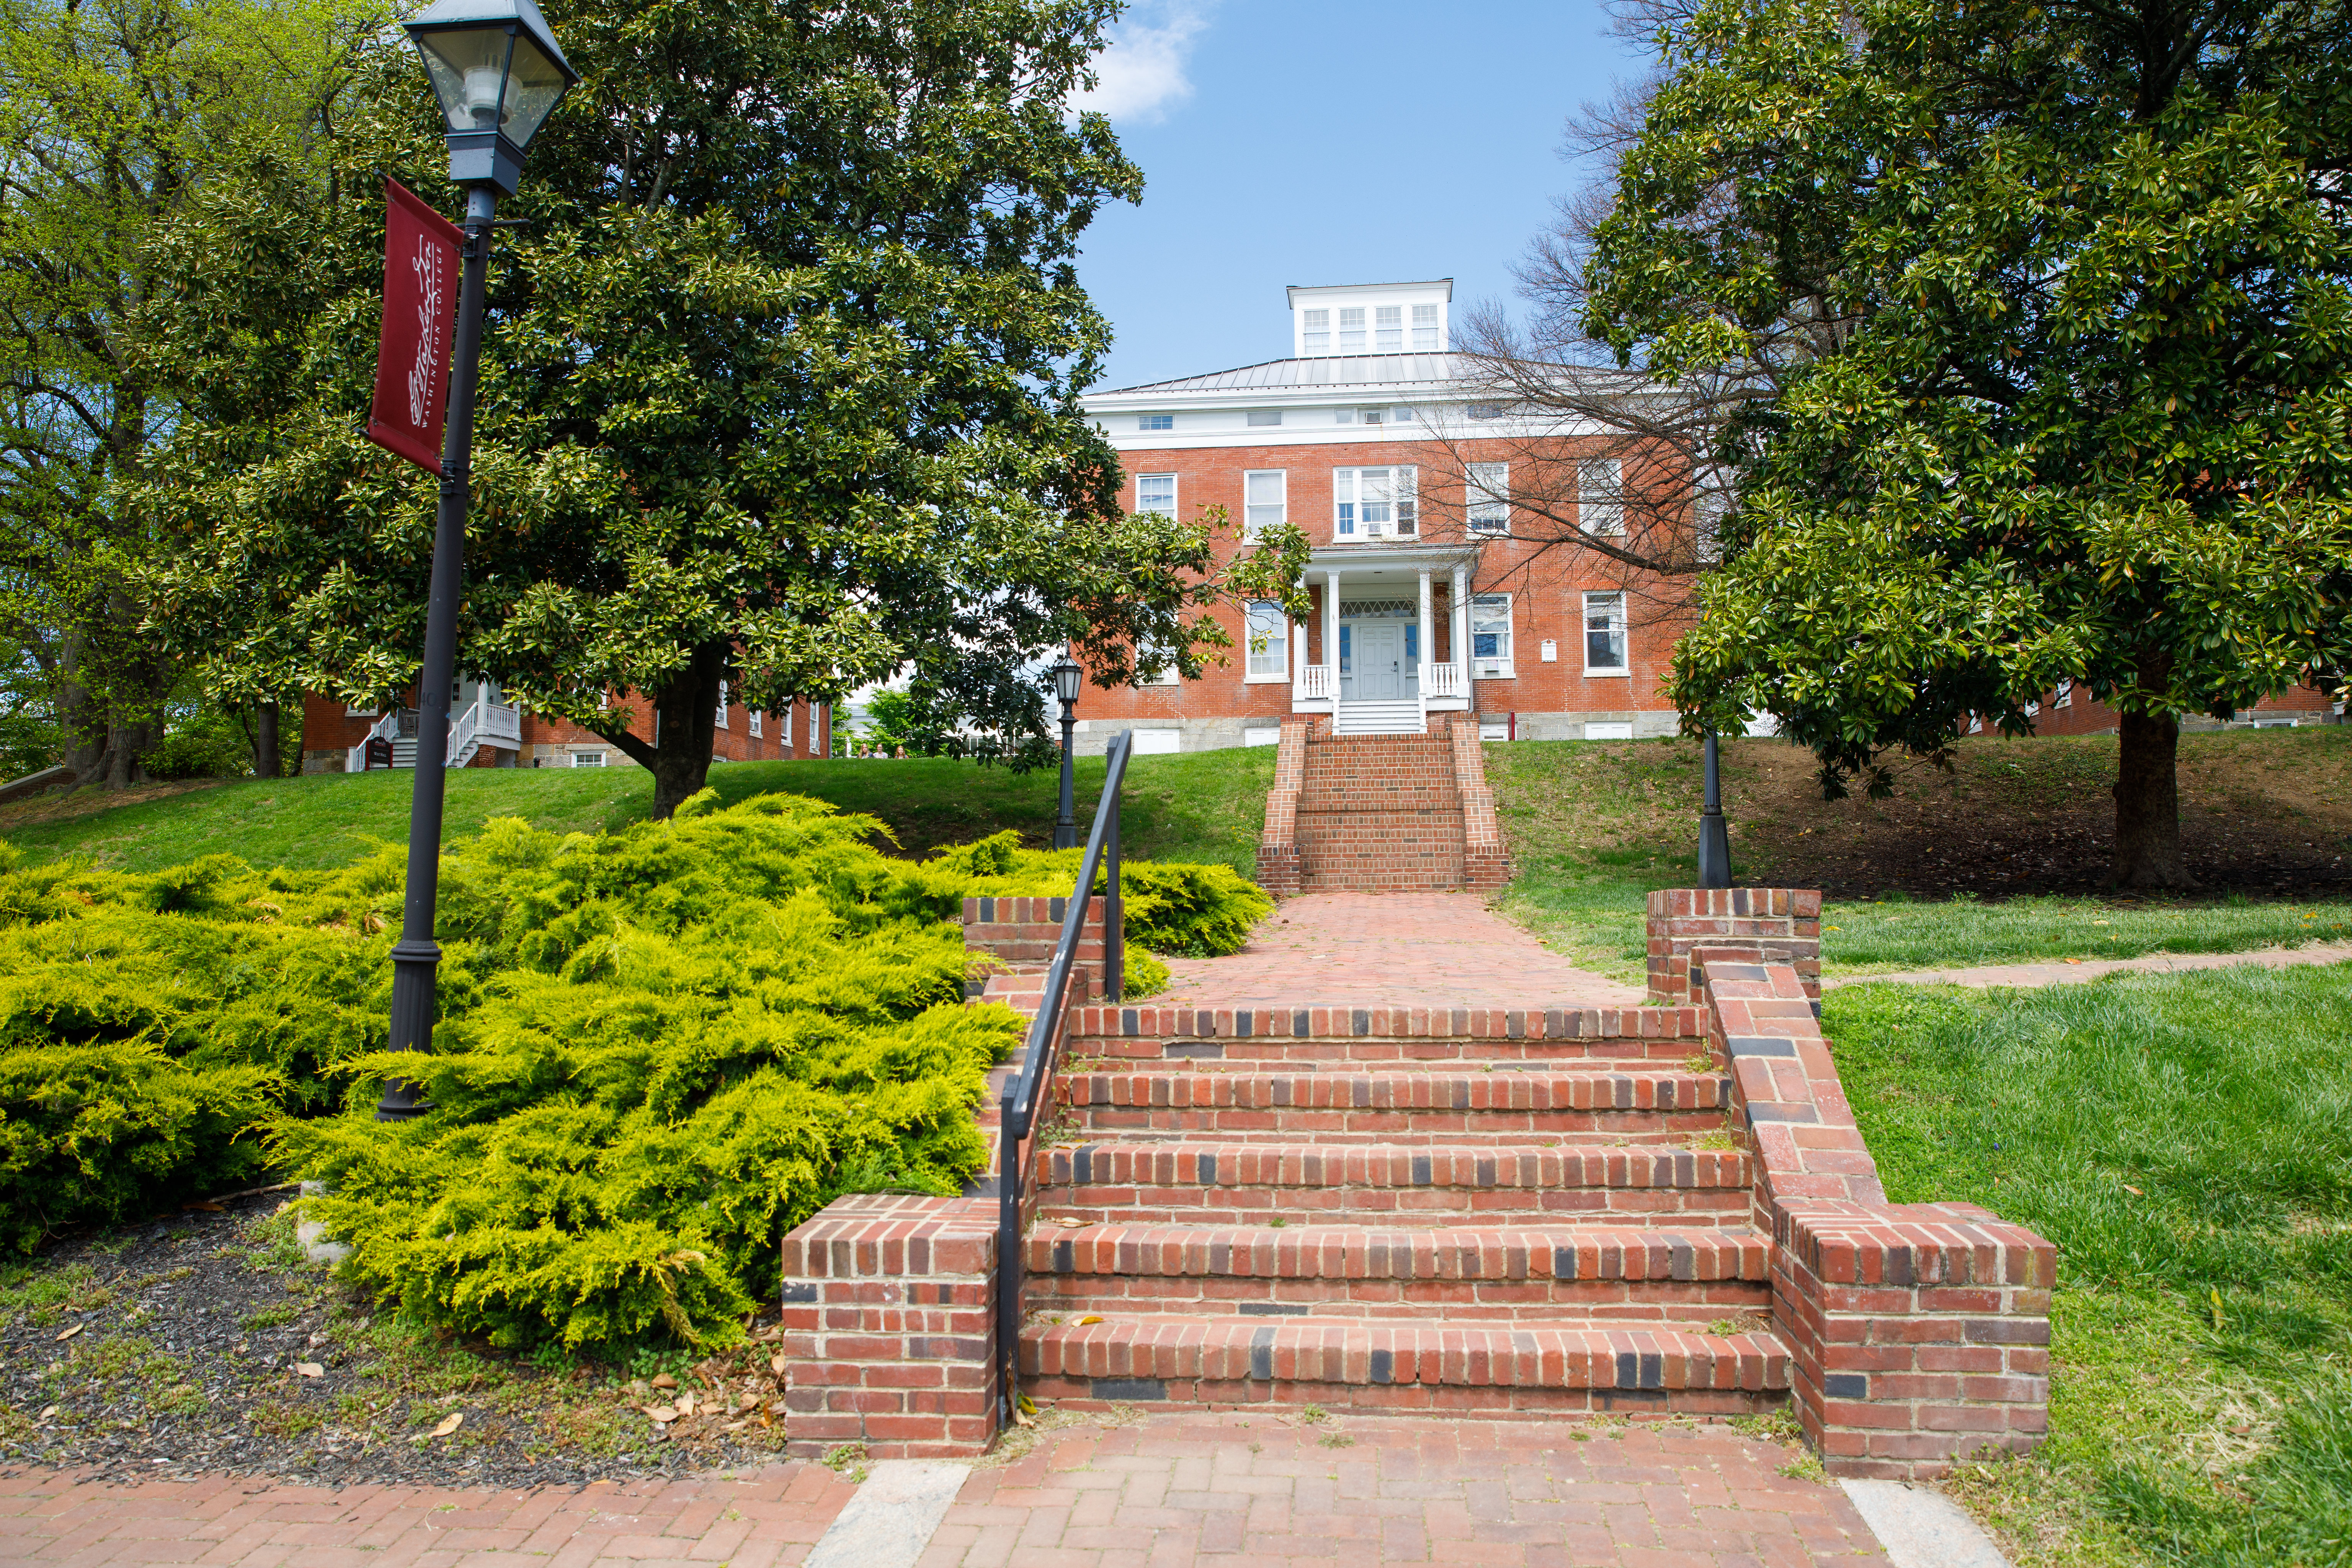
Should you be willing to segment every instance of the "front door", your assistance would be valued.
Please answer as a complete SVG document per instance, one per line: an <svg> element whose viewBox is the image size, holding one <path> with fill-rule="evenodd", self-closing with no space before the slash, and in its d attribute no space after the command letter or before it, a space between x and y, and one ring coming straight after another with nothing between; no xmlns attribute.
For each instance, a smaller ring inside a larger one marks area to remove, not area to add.
<svg viewBox="0 0 2352 1568"><path fill-rule="evenodd" d="M1404 670L1404 626L1395 621L1366 621L1353 625L1352 672L1354 676L1350 699L1360 701L1402 700L1411 695Z"/></svg>

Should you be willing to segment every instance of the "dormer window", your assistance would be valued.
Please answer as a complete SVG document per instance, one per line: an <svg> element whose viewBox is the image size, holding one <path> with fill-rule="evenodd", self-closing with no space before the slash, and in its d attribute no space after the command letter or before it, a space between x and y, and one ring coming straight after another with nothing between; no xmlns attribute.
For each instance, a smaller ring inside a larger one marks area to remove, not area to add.
<svg viewBox="0 0 2352 1568"><path fill-rule="evenodd" d="M1328 354L1330 351L1330 311L1327 309L1313 309L1302 311L1302 353L1306 354Z"/></svg>
<svg viewBox="0 0 2352 1568"><path fill-rule="evenodd" d="M1363 354L1366 351L1366 310L1361 307L1339 309L1339 352L1342 354Z"/></svg>
<svg viewBox="0 0 2352 1568"><path fill-rule="evenodd" d="M1376 309L1376 352L1386 353L1402 353L1403 347L1402 306L1382 306Z"/></svg>
<svg viewBox="0 0 2352 1568"><path fill-rule="evenodd" d="M1438 308L1435 304L1418 304L1412 307L1412 351L1416 353L1435 353L1441 349Z"/></svg>

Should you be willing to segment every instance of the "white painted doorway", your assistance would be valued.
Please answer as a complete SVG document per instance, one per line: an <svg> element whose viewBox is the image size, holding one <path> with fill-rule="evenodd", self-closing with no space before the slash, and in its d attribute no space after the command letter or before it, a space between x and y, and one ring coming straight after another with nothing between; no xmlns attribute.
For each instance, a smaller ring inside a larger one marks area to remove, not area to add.
<svg viewBox="0 0 2352 1568"><path fill-rule="evenodd" d="M1381 701L1405 700L1412 694L1405 668L1405 626L1398 621L1365 620L1342 625L1347 668L1343 671L1345 700Z"/></svg>

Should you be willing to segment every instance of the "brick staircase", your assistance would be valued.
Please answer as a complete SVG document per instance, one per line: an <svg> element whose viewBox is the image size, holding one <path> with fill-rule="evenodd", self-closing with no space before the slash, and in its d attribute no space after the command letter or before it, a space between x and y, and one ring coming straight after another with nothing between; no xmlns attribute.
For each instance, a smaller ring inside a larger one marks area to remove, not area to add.
<svg viewBox="0 0 2352 1568"><path fill-rule="evenodd" d="M1723 1137L1729 1083L1685 1009L1681 1035L1660 1033L1656 1014L1444 1013L1401 1017L1341 1009L1241 1017L1208 1041L1175 1009L1085 1009L1055 1092L1063 1115L1040 1155L1037 1217L1025 1240L1030 1313L1020 1347L1024 1386L1039 1397L1083 1403L1135 1400L1487 1414L1617 1410L1738 1413L1777 1402L1790 1386L1787 1350L1769 1331L1770 1239L1751 1224L1752 1157Z"/></svg>
<svg viewBox="0 0 2352 1568"><path fill-rule="evenodd" d="M1427 890L1499 888L1507 879L1475 730L1450 723L1431 733L1328 734L1301 720L1286 725L1260 851L1259 880L1280 898L1303 892Z"/></svg>

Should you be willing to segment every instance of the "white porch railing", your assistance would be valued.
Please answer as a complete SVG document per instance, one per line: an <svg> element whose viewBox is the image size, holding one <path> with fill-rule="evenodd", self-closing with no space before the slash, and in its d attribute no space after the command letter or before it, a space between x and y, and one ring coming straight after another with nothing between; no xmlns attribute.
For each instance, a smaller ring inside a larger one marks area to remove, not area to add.
<svg viewBox="0 0 2352 1568"><path fill-rule="evenodd" d="M381 714L358 744L347 750L346 772L352 773L365 771L367 764L367 752L370 742L377 740L393 741L396 739L400 715L395 707Z"/></svg>
<svg viewBox="0 0 2352 1568"><path fill-rule="evenodd" d="M1295 691L1295 700L1305 701L1328 701L1336 696L1339 685L1333 667L1328 664L1302 666L1300 673L1301 678Z"/></svg>
<svg viewBox="0 0 2352 1568"><path fill-rule="evenodd" d="M479 698L460 715L451 721L446 763L449 767L463 767L469 763L484 744L499 744L509 750L520 749L520 713L516 706L492 703Z"/></svg>
<svg viewBox="0 0 2352 1568"><path fill-rule="evenodd" d="M1454 662L1423 663L1419 666L1419 691L1423 701L1465 698L1468 693L1467 682L1463 679L1463 666Z"/></svg>

